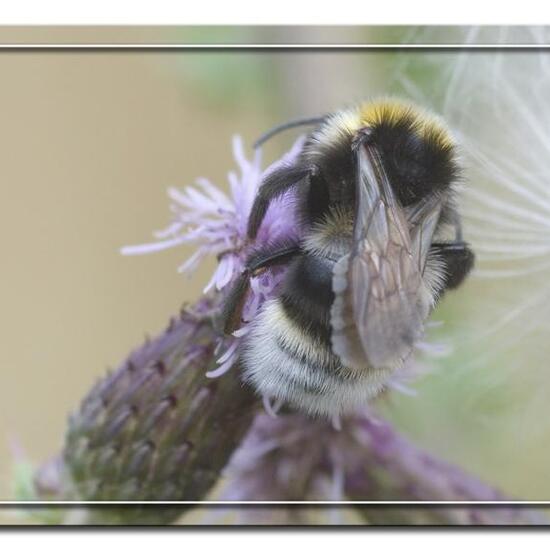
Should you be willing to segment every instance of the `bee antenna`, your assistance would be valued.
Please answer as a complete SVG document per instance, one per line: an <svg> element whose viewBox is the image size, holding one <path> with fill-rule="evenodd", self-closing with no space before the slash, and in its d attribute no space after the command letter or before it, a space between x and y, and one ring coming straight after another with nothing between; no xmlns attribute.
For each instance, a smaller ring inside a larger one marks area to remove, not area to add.
<svg viewBox="0 0 550 550"><path fill-rule="evenodd" d="M317 117L298 119L279 125L271 129L262 135L254 144L254 148L256 149L260 147L272 137L281 132L296 127L310 125L314 125L322 123L327 117L327 115Z"/></svg>

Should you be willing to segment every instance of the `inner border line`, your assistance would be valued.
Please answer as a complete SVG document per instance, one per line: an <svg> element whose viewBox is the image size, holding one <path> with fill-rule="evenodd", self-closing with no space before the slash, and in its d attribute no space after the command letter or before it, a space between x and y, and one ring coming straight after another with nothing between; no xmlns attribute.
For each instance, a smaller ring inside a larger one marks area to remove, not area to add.
<svg viewBox="0 0 550 550"><path fill-rule="evenodd" d="M214 50L218 49L235 50L347 50L428 50L461 51L477 50L482 51L492 51L501 50L516 51L537 50L541 51L550 50L550 44L466 44L332 44L274 44L270 43L248 44L223 43L215 44L196 43L186 44L179 43L171 44L107 43L103 44L81 43L67 43L7 44L0 44L0 50L23 51L68 51L73 50L100 51L123 50L158 50L162 51L193 50Z"/></svg>
<svg viewBox="0 0 550 550"><path fill-rule="evenodd" d="M90 43L16 44L0 44L0 51L23 52L69 52L74 51L105 52L125 50L130 51L176 51L193 50L202 51L223 49L228 50L320 50L325 51L338 50L349 51L368 50L372 51L397 50L411 50L470 51L474 50L485 51L550 51L550 44L398 44L212 44L179 44L161 44L117 43L94 44ZM48 500L44 501L0 500L0 507L65 506L159 505L167 506L190 505L244 506L255 505L300 505L315 506L338 505L353 506L358 505L381 506L391 505L396 506L518 506L525 507L550 505L550 501L516 501L512 500L484 501L376 501L369 500L363 501L214 501L203 500L175 501L85 501Z"/></svg>
<svg viewBox="0 0 550 550"><path fill-rule="evenodd" d="M432 501L368 501L287 501L210 501L206 500L174 501L143 501L139 500L131 501L67 501L53 500L51 501L0 501L0 506L35 506L39 505L54 506L76 506L85 505L89 506L118 505L217 505L225 506L247 505L309 505L313 506L342 505L350 506L357 505L383 506L387 505L400 506L485 506L490 505L502 507L511 506L550 506L550 501Z"/></svg>

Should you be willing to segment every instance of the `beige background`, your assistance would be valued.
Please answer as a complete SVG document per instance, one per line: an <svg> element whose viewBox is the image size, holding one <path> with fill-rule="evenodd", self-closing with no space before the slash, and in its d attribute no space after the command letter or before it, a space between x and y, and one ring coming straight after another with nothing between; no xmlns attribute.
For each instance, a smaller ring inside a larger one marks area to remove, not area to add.
<svg viewBox="0 0 550 550"><path fill-rule="evenodd" d="M9 479L7 436L17 438L30 457L39 461L59 449L68 411L75 407L92 382L110 365L115 365L148 332L155 333L184 301L198 296L205 276L199 275L191 281L177 274L175 268L186 256L182 249L139 258L120 257L119 246L151 240L151 229L163 227L169 221L165 187L184 184L203 174L222 183L231 164L230 139L234 130L253 137L263 127L261 114L242 109L222 116L183 94L178 74L163 69L163 59L140 55L0 54L0 121L0 202L2 209L0 239L2 254L1 314L0 455L0 496L7 499Z"/></svg>

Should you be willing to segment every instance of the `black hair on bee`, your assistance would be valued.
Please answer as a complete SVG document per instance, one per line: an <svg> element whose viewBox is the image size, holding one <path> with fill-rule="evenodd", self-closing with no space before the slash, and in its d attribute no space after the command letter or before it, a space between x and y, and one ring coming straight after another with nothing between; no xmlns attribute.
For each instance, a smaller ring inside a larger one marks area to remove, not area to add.
<svg viewBox="0 0 550 550"><path fill-rule="evenodd" d="M311 414L338 415L355 409L383 390L390 376L405 363L422 334L427 317L445 291L460 285L473 266L474 254L462 239L455 197L460 174L455 142L441 120L410 104L395 100L379 100L366 103L325 116L284 125L266 134L267 139L282 129L313 123L318 124L306 140L297 161L270 174L259 189L249 221L248 236L253 241L271 201L294 187L304 231L299 242L275 243L250 255L245 271L228 296L224 310L225 331L230 333L238 327L250 278L276 264L288 264L281 292L262 306L242 344L241 363L245 379L263 395L284 401Z"/></svg>

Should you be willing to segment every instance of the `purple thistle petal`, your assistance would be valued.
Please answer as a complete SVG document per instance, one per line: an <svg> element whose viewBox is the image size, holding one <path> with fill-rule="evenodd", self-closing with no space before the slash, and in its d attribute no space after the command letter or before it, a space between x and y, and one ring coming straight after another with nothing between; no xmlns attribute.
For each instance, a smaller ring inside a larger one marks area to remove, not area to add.
<svg viewBox="0 0 550 550"><path fill-rule="evenodd" d="M231 359L224 362L217 368L213 370L206 373L206 377L211 379L220 377L228 372L234 365L236 361Z"/></svg>
<svg viewBox="0 0 550 550"><path fill-rule="evenodd" d="M169 248L172 248L181 244L184 242L182 237L178 237L169 240L165 240L157 242L138 245L129 245L121 248L121 253L124 255L140 255L165 250Z"/></svg>

